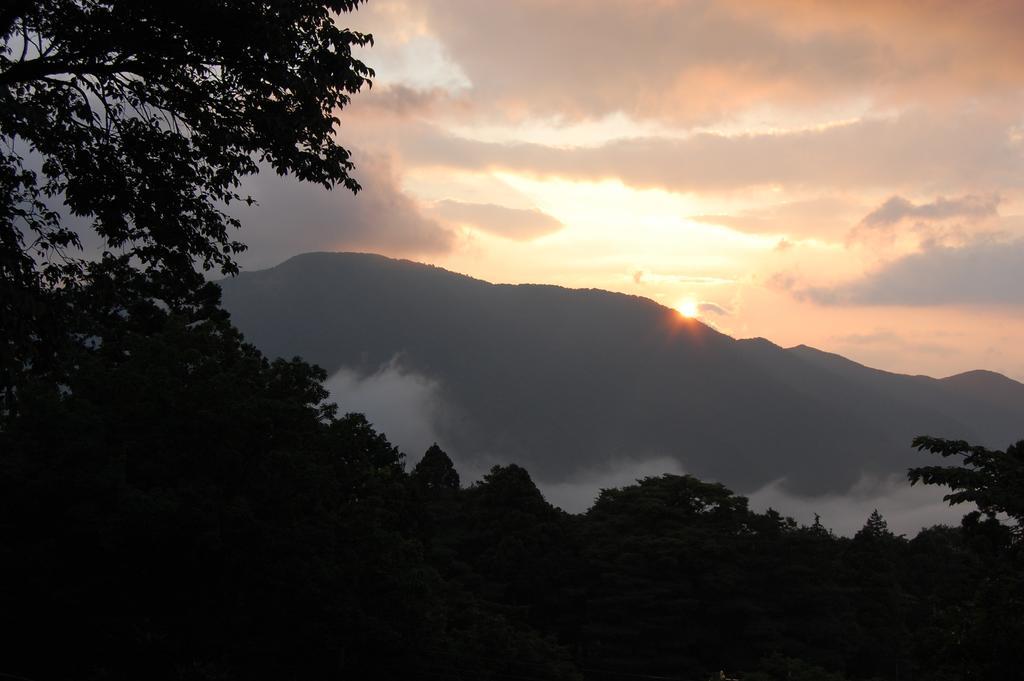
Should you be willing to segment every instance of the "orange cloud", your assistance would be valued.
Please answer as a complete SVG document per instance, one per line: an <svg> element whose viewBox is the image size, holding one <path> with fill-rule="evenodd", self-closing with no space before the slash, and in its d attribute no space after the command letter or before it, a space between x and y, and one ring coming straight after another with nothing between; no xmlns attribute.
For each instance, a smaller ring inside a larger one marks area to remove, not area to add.
<svg viewBox="0 0 1024 681"><path fill-rule="evenodd" d="M557 116L569 119L595 118L621 111L639 119L653 117L687 125L714 121L760 105L805 107L828 101L848 101L864 98L885 106L1007 95L1024 87L1024 41L1019 40L1019 27L1024 24L1024 5L1017 1L901 3L870 0L853 3L799 0L680 2L656 0L524 0L514 3L482 3L475 0L417 0L414 14L421 30L431 33L469 81L470 96L481 115L519 118Z"/></svg>
<svg viewBox="0 0 1024 681"><path fill-rule="evenodd" d="M435 210L441 218L456 224L467 224L487 232L515 240L529 240L561 230L564 225L553 217L537 209L529 209L511 208L494 204L469 203L451 200L443 200L435 203Z"/></svg>
<svg viewBox="0 0 1024 681"><path fill-rule="evenodd" d="M744 187L777 185L793 188L871 189L877 191L919 193L923 187L933 191L985 193L1024 186L1024 158L1008 132L1012 119L981 112L952 116L935 116L922 110L897 117L867 120L829 128L788 133L731 136L705 133L679 138L643 138L618 140L594 147L561 148L534 144L502 144L481 142L451 135L437 128L404 126L401 131L393 131L389 139L408 164L480 170L504 170L535 175L592 181L614 179L637 188L661 188L676 191L728 191Z"/></svg>

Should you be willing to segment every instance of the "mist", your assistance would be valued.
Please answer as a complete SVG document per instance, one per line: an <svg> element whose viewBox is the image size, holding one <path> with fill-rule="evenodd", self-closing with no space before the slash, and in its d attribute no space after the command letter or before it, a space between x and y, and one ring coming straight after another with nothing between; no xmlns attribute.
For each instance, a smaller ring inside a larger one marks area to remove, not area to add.
<svg viewBox="0 0 1024 681"><path fill-rule="evenodd" d="M478 481L494 466L521 462L509 461L498 455L478 452L462 452L446 444L438 431L444 411L440 382L403 367L397 356L371 375L361 375L345 368L332 375L324 384L341 413L360 412L406 455L407 466L413 466L432 443L437 443L451 456L465 486ZM861 528L871 512L877 508L893 532L913 537L920 529L938 524L957 525L969 508L965 506L951 507L942 499L945 489L924 485L911 486L899 476L880 477L862 474L858 482L845 492L816 495L798 495L786 490L785 477L772 481L749 495L750 508L762 512L770 508L805 525L813 524L816 513L824 526L841 536L852 536ZM642 478L667 474L682 475L687 472L679 461L671 457L655 456L648 458L617 458L561 479L540 479L535 481L546 500L569 513L584 513L593 505L602 490L632 485Z"/></svg>
<svg viewBox="0 0 1024 681"><path fill-rule="evenodd" d="M846 493L809 496L797 496L786 491L783 480L774 481L749 495L752 510L763 511L771 508L806 525L813 524L815 514L819 515L822 524L839 536L852 536L861 528L872 511L877 509L885 519L891 532L912 537L923 528L939 524L958 526L963 515L972 510L969 505L950 507L942 498L948 490L936 486L922 485L911 486L905 480L895 476L880 479L865 475Z"/></svg>
<svg viewBox="0 0 1024 681"><path fill-rule="evenodd" d="M641 460L622 459L610 461L601 467L585 472L575 479L558 482L537 482L538 486L547 501L571 513L581 513L586 511L592 506L602 489L618 488L631 485L644 478L666 474L681 475L685 473L679 461L667 456Z"/></svg>
<svg viewBox="0 0 1024 681"><path fill-rule="evenodd" d="M434 425L440 407L439 384L430 378L402 368L397 359L393 359L370 376L361 376L354 371L343 369L332 375L324 384L330 395L329 399L338 405L339 413L362 413L378 432L384 433L390 442L406 454L410 463L415 463L429 446L438 440Z"/></svg>

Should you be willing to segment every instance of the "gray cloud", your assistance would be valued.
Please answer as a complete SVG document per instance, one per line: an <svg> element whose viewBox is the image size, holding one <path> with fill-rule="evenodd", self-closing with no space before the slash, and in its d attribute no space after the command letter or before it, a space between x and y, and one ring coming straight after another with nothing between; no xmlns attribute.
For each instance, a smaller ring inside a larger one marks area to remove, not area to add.
<svg viewBox="0 0 1024 681"><path fill-rule="evenodd" d="M396 255L412 255L445 252L453 245L454 235L438 222L426 216L415 201L403 193L390 163L385 158L362 155L357 158L356 176L363 188L356 196L341 187L330 192L321 187L265 171L246 180L241 191L250 194L258 203L252 207L232 206L232 212L243 222L239 237L250 249L239 258L244 266L254 268L274 265L295 254L313 251L370 250Z"/></svg>
<svg viewBox="0 0 1024 681"><path fill-rule="evenodd" d="M510 208L493 204L470 203L451 200L444 200L436 203L434 207L441 218L459 224L467 224L493 234L515 240L529 240L561 230L564 225L553 217L537 209L526 209Z"/></svg>
<svg viewBox="0 0 1024 681"><path fill-rule="evenodd" d="M949 199L940 196L932 203L915 204L900 196L892 196L880 206L863 218L862 224L871 227L889 226L906 219L933 221L954 218L964 218L974 220L997 215L997 211L1000 200L998 195L982 196L969 194L959 198Z"/></svg>
<svg viewBox="0 0 1024 681"><path fill-rule="evenodd" d="M725 308L712 302L702 302L698 304L698 312L703 315L708 314L712 314L720 316L729 316L731 313Z"/></svg>
<svg viewBox="0 0 1024 681"><path fill-rule="evenodd" d="M969 194L951 199L940 196L934 202L916 204L900 196L893 196L865 216L847 235L847 244L860 243L875 247L891 242L901 233L911 233L925 243L950 245L968 239L971 233L977 233L998 217L999 196L995 194L982 195Z"/></svg>
<svg viewBox="0 0 1024 681"><path fill-rule="evenodd" d="M980 239L960 248L932 246L922 251L896 260L858 280L832 287L797 288L794 282L781 277L774 283L794 291L797 296L827 305L898 305L921 306L964 304L1024 305L1024 238L1006 242L987 239Z"/></svg>
<svg viewBox="0 0 1024 681"><path fill-rule="evenodd" d="M348 119L354 116L395 116L402 119L418 117L428 117L441 111L451 114L469 110L471 103L460 95L442 87L436 86L421 88L395 83L376 85L371 89L360 92L345 111L344 116Z"/></svg>

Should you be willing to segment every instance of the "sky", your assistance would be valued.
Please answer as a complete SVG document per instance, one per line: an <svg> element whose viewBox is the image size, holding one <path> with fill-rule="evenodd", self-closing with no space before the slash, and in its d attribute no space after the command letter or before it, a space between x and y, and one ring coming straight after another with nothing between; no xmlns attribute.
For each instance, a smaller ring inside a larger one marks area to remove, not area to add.
<svg viewBox="0 0 1024 681"><path fill-rule="evenodd" d="M377 73L372 89L356 95L341 115L339 141L354 152L362 193L329 192L263 172L246 187L260 205L242 211L247 269L268 267L298 253L315 250L372 252L426 262L493 282L593 287L644 296L688 312L733 337L764 337L782 346L808 344L884 370L941 376L984 367L1024 381L1024 40L1024 3L1012 0L902 2L782 0L699 2L668 0L372 0L340 22L375 36L374 46L358 53Z"/></svg>

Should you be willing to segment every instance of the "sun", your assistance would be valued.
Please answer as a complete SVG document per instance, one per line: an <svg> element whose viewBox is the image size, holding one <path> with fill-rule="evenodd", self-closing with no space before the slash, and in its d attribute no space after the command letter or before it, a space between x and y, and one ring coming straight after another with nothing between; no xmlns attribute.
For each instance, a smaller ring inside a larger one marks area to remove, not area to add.
<svg viewBox="0 0 1024 681"><path fill-rule="evenodd" d="M681 315L687 318L696 318L699 314L698 304L693 299L688 299L678 303L675 308Z"/></svg>

